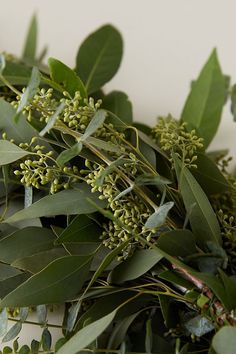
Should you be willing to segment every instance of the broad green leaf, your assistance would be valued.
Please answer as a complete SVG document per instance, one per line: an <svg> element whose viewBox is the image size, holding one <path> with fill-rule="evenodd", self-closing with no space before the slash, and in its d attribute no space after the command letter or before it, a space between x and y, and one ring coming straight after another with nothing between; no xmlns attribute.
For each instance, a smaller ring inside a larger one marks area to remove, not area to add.
<svg viewBox="0 0 236 354"><path fill-rule="evenodd" d="M6 132L8 138L13 138L16 143L26 142L30 142L31 138L36 135L37 135L37 133L34 129L26 120L24 115L20 115L18 122L15 122L15 119L16 111L11 104L7 102L2 99L0 99L0 131L2 132Z"/></svg>
<svg viewBox="0 0 236 354"><path fill-rule="evenodd" d="M217 220L216 216L208 199L204 192L198 183L189 170L185 167L183 167L179 159L175 156L173 156L177 176L180 190L186 209L189 213L189 218L192 230L196 238L196 241L199 246L204 248L207 241L211 241L219 245L222 243L219 224Z"/></svg>
<svg viewBox="0 0 236 354"><path fill-rule="evenodd" d="M165 223L168 213L173 206L174 206L174 202L167 202L159 207L147 220L144 226L146 227L144 228L149 228L151 229L159 227Z"/></svg>
<svg viewBox="0 0 236 354"><path fill-rule="evenodd" d="M28 83L31 74L31 70L29 67L19 63L10 61L6 61L6 63L5 67L3 71L3 75L6 80L13 85L17 85L26 86ZM5 86L5 83L0 79L0 86Z"/></svg>
<svg viewBox="0 0 236 354"><path fill-rule="evenodd" d="M28 227L23 229L19 230L0 240L0 261L7 263L11 263L21 258L33 255L41 251L45 251L52 248L55 237L52 231L49 229L38 227Z"/></svg>
<svg viewBox="0 0 236 354"><path fill-rule="evenodd" d="M23 345L20 349L18 353L19 354L30 354L30 349L28 345Z"/></svg>
<svg viewBox="0 0 236 354"><path fill-rule="evenodd" d="M105 25L87 37L80 47L76 59L76 70L83 81L89 94L99 89L115 75L120 65L123 49L122 39L120 34L112 25Z"/></svg>
<svg viewBox="0 0 236 354"><path fill-rule="evenodd" d="M31 62L35 60L36 55L37 43L37 19L35 15L34 15L31 20L28 31L24 47L23 52L23 56L22 54L23 59Z"/></svg>
<svg viewBox="0 0 236 354"><path fill-rule="evenodd" d="M132 107L132 105L128 98L128 97L124 92L118 91L113 91L107 95L103 98L103 103L102 107L109 111L113 113L118 117L125 123L128 125L131 125L133 120Z"/></svg>
<svg viewBox="0 0 236 354"><path fill-rule="evenodd" d="M59 84L63 86L66 91L74 98L75 92L79 91L82 99L87 98L87 95L86 90L83 83L74 71L60 61L54 58L49 58L48 63L52 80Z"/></svg>
<svg viewBox="0 0 236 354"><path fill-rule="evenodd" d="M236 305L236 280L234 277L226 275L224 271L220 269L219 268L219 272L224 285L225 289L227 289L226 293L227 295L228 303L230 307L229 310L231 310L235 309Z"/></svg>
<svg viewBox="0 0 236 354"><path fill-rule="evenodd" d="M39 135L42 136L43 136L51 130L49 129L52 129L58 118L58 117L63 110L65 106L65 104L66 103L62 102L61 103L57 108L53 115L49 118L49 120L44 128L40 131Z"/></svg>
<svg viewBox="0 0 236 354"><path fill-rule="evenodd" d="M160 261L164 257L153 250L147 249L149 250L139 250L134 253L129 259L123 262L115 268L112 271L109 276L109 281L112 283L120 283L132 280L137 278L149 271L154 265Z"/></svg>
<svg viewBox="0 0 236 354"><path fill-rule="evenodd" d="M56 244L72 242L82 243L95 242L99 242L99 237L101 234L101 229L95 221L87 216L88 215L77 215L65 230L60 234L58 239L56 240Z"/></svg>
<svg viewBox="0 0 236 354"><path fill-rule="evenodd" d="M102 109L99 109L94 115L92 119L86 129L83 135L81 136L80 141L84 141L94 133L97 129L101 127L105 120L107 115L106 111Z"/></svg>
<svg viewBox="0 0 236 354"><path fill-rule="evenodd" d="M59 156L57 158L57 164L62 167L66 163L68 162L75 157L79 155L81 151L83 146L80 140L79 142L75 144L70 148L61 152Z"/></svg>
<svg viewBox="0 0 236 354"><path fill-rule="evenodd" d="M225 326L219 330L215 335L213 338L212 345L217 354L235 354L236 342L236 328L234 327L229 326Z"/></svg>
<svg viewBox="0 0 236 354"><path fill-rule="evenodd" d="M197 181L201 186L204 191L208 196L216 194L223 193L230 190L231 186L219 169L215 163L207 155L200 153L199 152L198 157L198 158L196 162L197 166L197 168L192 170L192 172Z"/></svg>
<svg viewBox="0 0 236 354"><path fill-rule="evenodd" d="M0 264L0 281L2 281L11 277L13 277L21 273L19 270L7 264L1 263Z"/></svg>
<svg viewBox="0 0 236 354"><path fill-rule="evenodd" d="M195 242L195 238L193 234L190 230L184 230L178 229L180 230L174 230L168 231L165 233L161 234L157 241L157 246L169 254L173 256L179 256L184 257L192 254L197 253L196 245Z"/></svg>
<svg viewBox="0 0 236 354"><path fill-rule="evenodd" d="M40 73L37 67L33 67L30 79L28 85L25 90L24 93L22 93L17 110L15 118L16 122L19 119L20 115L24 108L35 95L37 92L40 82Z"/></svg>
<svg viewBox="0 0 236 354"><path fill-rule="evenodd" d="M0 140L0 165L5 165L11 163L20 159L24 157L25 156L30 154L29 152L24 150L20 148L16 145L7 140Z"/></svg>
<svg viewBox="0 0 236 354"><path fill-rule="evenodd" d="M59 192L55 194L46 196L34 203L29 207L25 209L21 210L4 221L6 223L11 223L16 222L21 220L30 219L36 218L44 216L67 215L84 214L88 214L98 210L91 204L90 200L95 200L100 205L104 205L104 202L100 201L97 197L96 193L91 194L89 186L84 183L78 184L78 185L77 190L66 190Z"/></svg>
<svg viewBox="0 0 236 354"><path fill-rule="evenodd" d="M22 323L20 322L18 322L14 324L5 335L2 340L3 343L10 341L17 337L20 332L22 328Z"/></svg>
<svg viewBox="0 0 236 354"><path fill-rule="evenodd" d="M181 116L181 120L187 123L187 129L190 131L196 129L197 134L204 139L204 144L206 148L209 144L217 131L219 125L222 111L225 100L225 79L223 74L222 74L217 55L216 50L213 50L212 54L203 68L198 78L194 83L186 102Z"/></svg>
<svg viewBox="0 0 236 354"><path fill-rule="evenodd" d="M9 278L2 281L0 281L0 297L1 299L14 290L29 278L29 274L23 273L21 273Z"/></svg>
<svg viewBox="0 0 236 354"><path fill-rule="evenodd" d="M93 322L80 330L71 338L59 349L58 354L75 354L85 348L101 335L110 324L113 320L117 312L117 308L114 311L94 322Z"/></svg>
<svg viewBox="0 0 236 354"><path fill-rule="evenodd" d="M32 306L42 304L61 303L75 296L80 290L88 274L91 261L91 256L65 256L54 261L41 271L31 277L25 282L19 286L10 293L0 302L0 306L3 307Z"/></svg>

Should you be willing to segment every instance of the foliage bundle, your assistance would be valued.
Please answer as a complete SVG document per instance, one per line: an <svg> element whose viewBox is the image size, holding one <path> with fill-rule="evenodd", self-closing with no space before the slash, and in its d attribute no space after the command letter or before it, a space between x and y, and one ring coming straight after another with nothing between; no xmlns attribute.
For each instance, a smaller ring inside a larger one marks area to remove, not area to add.
<svg viewBox="0 0 236 354"><path fill-rule="evenodd" d="M229 171L227 150L209 151L208 147L218 129L224 104L230 99L232 114L236 115L235 86L230 86L229 77L223 75L215 49L192 86L179 120L172 117L159 117L155 127L133 122L131 104L126 94L120 91L105 93L102 87L118 70L122 56L122 37L113 26L105 25L86 38L78 50L74 71L55 58L49 58L47 67L42 61L46 51L36 57L37 23L33 17L21 59L3 52L0 58L0 163L1 169L0 280L0 335L4 343L14 339L13 348L6 346L2 353L44 353L75 354L81 352L180 354L206 353L211 354L235 354L236 336L236 177ZM17 339L30 311L36 311L42 331L41 341L34 340L20 348ZM64 318L61 326L62 336L53 347L47 311L59 304L64 304ZM9 318L16 323L8 329Z"/></svg>

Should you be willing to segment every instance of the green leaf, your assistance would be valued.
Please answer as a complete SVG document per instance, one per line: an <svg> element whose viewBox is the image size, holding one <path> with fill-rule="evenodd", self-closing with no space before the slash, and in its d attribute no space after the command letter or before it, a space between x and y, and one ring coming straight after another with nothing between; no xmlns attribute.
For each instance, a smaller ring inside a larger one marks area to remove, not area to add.
<svg viewBox="0 0 236 354"><path fill-rule="evenodd" d="M79 141L79 142L75 144L69 149L65 150L61 153L60 154L57 158L57 164L62 167L66 163L68 162L75 157L78 156L82 149L83 145L81 141Z"/></svg>
<svg viewBox="0 0 236 354"><path fill-rule="evenodd" d="M211 332L215 328L212 322L205 317L200 315L197 316L184 323L184 327L192 334L193 334L198 337L200 337L207 333Z"/></svg>
<svg viewBox="0 0 236 354"><path fill-rule="evenodd" d="M189 218L192 230L196 238L196 241L199 246L204 248L207 241L211 241L219 245L222 243L220 229L216 216L208 199L204 192L198 183L189 170L185 167L183 167L179 159L173 154L174 163L177 176L179 184L179 188L184 201L185 207L189 212Z"/></svg>
<svg viewBox="0 0 236 354"><path fill-rule="evenodd" d="M235 122L236 120L236 85L235 83L231 89L231 94L230 99L231 97L231 102L230 109L234 119Z"/></svg>
<svg viewBox="0 0 236 354"><path fill-rule="evenodd" d="M146 328L145 345L145 351L147 354L151 354L152 352L152 347L153 341L152 334L151 319L148 319L146 323Z"/></svg>
<svg viewBox="0 0 236 354"><path fill-rule="evenodd" d="M38 354L39 349L40 347L40 343L36 340L33 339L31 343L31 350L32 354Z"/></svg>
<svg viewBox="0 0 236 354"><path fill-rule="evenodd" d="M151 229L159 227L165 223L168 213L173 206L174 206L174 202L167 202L159 207L147 220L144 226L146 227L144 228L149 228Z"/></svg>
<svg viewBox="0 0 236 354"><path fill-rule="evenodd" d="M167 185L172 183L172 181L171 181L166 178L159 175L160 176L155 176L152 174L142 174L144 175L139 175L135 180L135 184L140 185L155 185L159 187L162 186Z"/></svg>
<svg viewBox="0 0 236 354"><path fill-rule="evenodd" d="M7 332L8 320L8 316L7 309L5 308L3 308L0 313L0 337L1 337Z"/></svg>
<svg viewBox="0 0 236 354"><path fill-rule="evenodd" d="M235 278L231 276L232 277L227 276L223 270L220 269L218 270L224 285L225 289L227 289L226 293L229 306L229 310L231 310L235 309L236 305L236 280Z"/></svg>
<svg viewBox="0 0 236 354"><path fill-rule="evenodd" d="M53 115L49 118L49 120L44 128L40 131L39 136L43 137L44 135L50 131L50 129L52 129L57 120L58 117L63 110L65 106L65 104L66 103L62 102L61 103L57 108Z"/></svg>
<svg viewBox="0 0 236 354"><path fill-rule="evenodd" d="M5 57L3 53L1 53L0 56L0 74L1 76L6 66L6 64Z"/></svg>
<svg viewBox="0 0 236 354"><path fill-rule="evenodd" d="M37 92L40 82L40 73L37 67L33 67L30 79L28 85L25 90L24 92L21 96L17 110L15 120L17 121L19 118L20 114L23 110L24 108L35 95Z"/></svg>
<svg viewBox="0 0 236 354"><path fill-rule="evenodd" d="M47 306L44 304L36 306L37 319L40 324L45 325L46 325L47 319Z"/></svg>
<svg viewBox="0 0 236 354"><path fill-rule="evenodd" d="M190 230L184 230L178 229L180 230L172 230L164 233L158 238L157 242L157 246L169 254L173 256L179 256L183 257L194 254L197 252L195 241L195 238L193 234Z"/></svg>
<svg viewBox="0 0 236 354"><path fill-rule="evenodd" d="M20 349L18 354L30 354L30 349L28 345L23 345Z"/></svg>
<svg viewBox="0 0 236 354"><path fill-rule="evenodd" d="M97 129L101 127L104 122L106 118L107 114L105 110L99 109L94 115L92 119L86 129L83 135L81 136L80 141L84 141L94 133Z"/></svg>
<svg viewBox="0 0 236 354"><path fill-rule="evenodd" d="M30 142L31 138L36 135L37 135L37 133L33 128L26 120L24 115L22 114L19 118L18 122L15 122L15 119L16 111L12 106L11 104L7 102L2 99L0 99L0 129L2 132L6 132L6 133L9 138L13 138L14 140L17 144L23 142Z"/></svg>
<svg viewBox="0 0 236 354"><path fill-rule="evenodd" d="M217 56L216 50L213 50L212 54L203 68L198 78L194 83L186 102L181 116L181 120L187 123L187 129L190 131L195 128L199 137L203 137L205 148L209 145L217 130L219 125L222 111L225 100L225 79L220 67Z"/></svg>
<svg viewBox="0 0 236 354"><path fill-rule="evenodd" d="M31 74L31 70L29 67L19 63L10 61L6 61L5 67L3 70L3 75L6 80L13 85L17 85L26 86L28 83ZM5 86L5 83L0 79L0 86Z"/></svg>
<svg viewBox="0 0 236 354"><path fill-rule="evenodd" d="M19 230L0 240L0 261L8 263L11 263L21 258L32 255L41 251L47 250L53 247L53 243L55 239L53 232L49 229L38 227L29 227Z"/></svg>
<svg viewBox="0 0 236 354"><path fill-rule="evenodd" d="M0 263L0 281L2 281L11 277L13 277L21 273L19 270L7 264Z"/></svg>
<svg viewBox="0 0 236 354"><path fill-rule="evenodd" d="M31 20L28 31L25 43L22 58L23 56L23 59L31 62L35 60L36 55L37 43L37 29L38 31L37 24L37 19L35 15L34 15Z"/></svg>
<svg viewBox="0 0 236 354"><path fill-rule="evenodd" d="M72 242L82 243L95 242L99 242L99 238L101 234L101 229L95 221L87 216L88 215L77 215L69 225L60 235L56 241L56 245L57 244Z"/></svg>
<svg viewBox="0 0 236 354"><path fill-rule="evenodd" d="M5 165L11 163L20 159L24 157L25 156L30 154L29 152L24 150L20 148L16 145L12 143L7 140L0 140L0 165Z"/></svg>
<svg viewBox="0 0 236 354"><path fill-rule="evenodd" d="M17 337L20 332L22 328L22 323L20 322L18 322L14 324L5 335L2 340L3 343L6 342L10 341Z"/></svg>
<svg viewBox="0 0 236 354"><path fill-rule="evenodd" d="M229 326L225 326L218 331L213 338L212 345L217 354L235 354L236 342L236 328L234 327Z"/></svg>
<svg viewBox="0 0 236 354"><path fill-rule="evenodd" d="M110 324L113 320L117 312L117 308L114 311L94 322L93 322L80 330L71 338L59 349L58 354L75 354L85 348L101 335Z"/></svg>
<svg viewBox="0 0 236 354"><path fill-rule="evenodd" d="M77 190L65 190L57 193L53 195L49 195L41 199L34 203L30 207L21 210L14 214L4 221L6 223L11 223L16 222L21 220L30 219L36 218L44 216L67 215L84 214L88 214L98 210L91 204L90 200L95 200L100 205L104 205L104 202L98 200L96 193L91 194L90 188L86 183L82 183L78 185Z"/></svg>
<svg viewBox="0 0 236 354"><path fill-rule="evenodd" d="M120 65L123 49L122 39L120 34L112 25L105 25L87 37L80 47L76 59L76 70L83 81L89 94L99 89L115 75Z"/></svg>
<svg viewBox="0 0 236 354"><path fill-rule="evenodd" d="M115 268L112 271L109 276L109 282L114 283L121 283L135 279L139 277L149 271L154 265L160 261L164 257L153 250L147 249L149 250L139 250L134 253L129 259L123 262Z"/></svg>
<svg viewBox="0 0 236 354"><path fill-rule="evenodd" d="M128 97L124 92L118 91L113 91L107 95L103 98L103 103L102 107L109 111L113 113L122 120L125 124L130 125L132 124L133 118L132 109L132 105L128 98Z"/></svg>
<svg viewBox="0 0 236 354"><path fill-rule="evenodd" d="M83 83L74 71L60 61L54 58L49 58L48 63L52 80L59 84L63 86L66 91L74 98L75 92L79 91L82 99L88 98L87 97L87 93Z"/></svg>
<svg viewBox="0 0 236 354"><path fill-rule="evenodd" d="M52 342L52 338L51 334L47 328L46 327L43 331L41 341L42 345L42 349L47 352L48 351L50 350Z"/></svg>
<svg viewBox="0 0 236 354"><path fill-rule="evenodd" d="M219 169L215 163L207 155L200 153L196 156L198 156L196 163L197 163L197 168L192 170L192 172L197 181L201 186L204 191L208 196L216 194L223 193L230 190L231 186Z"/></svg>
<svg viewBox="0 0 236 354"><path fill-rule="evenodd" d="M128 159L126 159L121 156L116 160L112 161L100 174L98 178L96 178L96 182L95 182L97 186L102 186L104 182L104 178L109 174L117 167L123 165L124 165L124 163L131 161Z"/></svg>
<svg viewBox="0 0 236 354"><path fill-rule="evenodd" d="M61 303L75 296L80 290L88 274L92 257L90 256L65 256L54 261L41 271L31 277L25 282L19 286L10 293L0 302L0 306L3 307L32 306L42 304Z"/></svg>

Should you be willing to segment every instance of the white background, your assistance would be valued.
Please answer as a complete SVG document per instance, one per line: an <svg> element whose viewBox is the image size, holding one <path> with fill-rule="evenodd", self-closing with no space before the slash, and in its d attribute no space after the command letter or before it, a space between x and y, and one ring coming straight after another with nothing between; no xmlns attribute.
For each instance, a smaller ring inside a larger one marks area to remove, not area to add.
<svg viewBox="0 0 236 354"><path fill-rule="evenodd" d="M48 55L56 57L73 67L75 63L74 59L79 45L86 35L105 23L111 23L117 27L123 35L125 46L124 57L121 68L116 76L106 87L106 91L117 89L125 91L129 96L134 106L134 115L136 120L153 124L158 115L165 115L170 113L178 119L188 92L190 80L196 77L209 55L213 47L217 47L223 72L232 76L232 82L236 83L236 0L130 0L66 0L0 0L0 49L20 55L24 38L31 15L36 11L40 26L39 45L41 49L46 43L49 47ZM236 151L235 144L236 126L229 112L229 107L225 107L221 127L211 148L221 148L230 147L233 157Z"/></svg>

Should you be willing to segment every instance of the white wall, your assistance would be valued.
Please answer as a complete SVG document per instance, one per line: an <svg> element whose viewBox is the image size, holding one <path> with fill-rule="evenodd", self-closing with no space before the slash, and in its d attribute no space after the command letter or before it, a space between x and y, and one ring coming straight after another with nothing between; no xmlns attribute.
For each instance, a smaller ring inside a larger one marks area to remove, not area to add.
<svg viewBox="0 0 236 354"><path fill-rule="evenodd" d="M76 53L79 44L86 35L104 23L112 23L122 32L125 42L125 51L122 66L118 74L107 86L107 90L118 89L126 91L133 103L136 120L154 123L157 115L172 113L175 117L179 116L186 96L188 92L190 80L196 77L199 71L213 47L217 46L224 73L231 74L234 82L236 82L236 0L130 0L89 0L0 0L0 49L19 54L21 50L25 33L32 13L37 12L40 26L40 47L47 43L49 47L49 55L56 57L69 65L73 66ZM226 107L221 128L212 147L230 147L233 156L236 151L235 145L236 125Z"/></svg>

